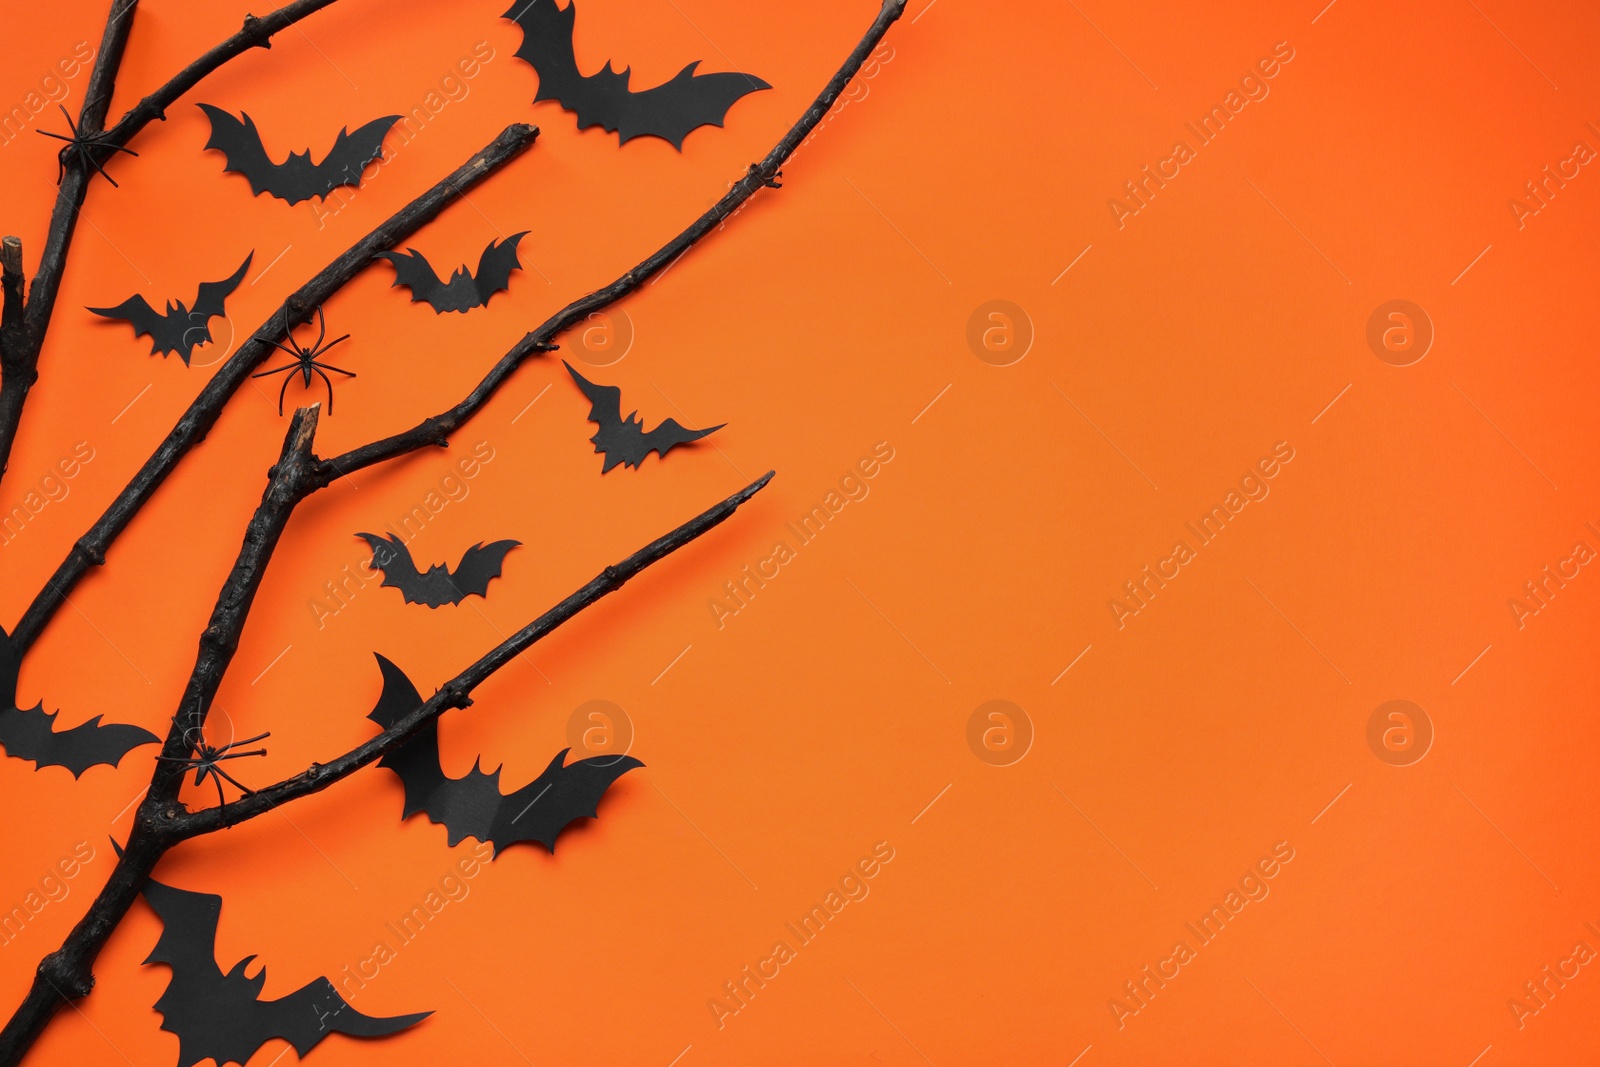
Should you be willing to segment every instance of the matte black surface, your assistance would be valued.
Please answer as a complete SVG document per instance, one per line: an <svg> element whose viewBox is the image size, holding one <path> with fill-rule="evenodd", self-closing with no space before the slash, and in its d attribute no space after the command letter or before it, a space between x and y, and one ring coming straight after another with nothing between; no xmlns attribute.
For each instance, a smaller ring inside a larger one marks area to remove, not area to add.
<svg viewBox="0 0 1600 1067"><path fill-rule="evenodd" d="M618 133L620 144L644 135L665 139L681 151L686 134L703 125L723 126L727 112L737 100L752 92L772 88L766 81L746 73L730 72L695 74L700 61L691 62L669 81L650 89L634 91L629 88L631 67L615 72L610 61L594 75L584 76L578 71L573 44L575 2L562 9L552 0L520 0L502 16L517 22L523 31L523 42L514 55L532 64L540 80L535 102L554 100L576 115L579 130L598 125L607 131Z"/></svg>
<svg viewBox="0 0 1600 1067"><path fill-rule="evenodd" d="M240 118L214 106L202 102L199 106L209 118L212 132L205 148L221 150L227 159L225 171L243 174L251 182L253 194L269 193L292 204L315 197L323 198L338 186L359 186L363 169L382 154L382 143L389 130L402 116L392 114L364 124L352 133L342 127L327 155L319 163L312 163L309 150L291 154L282 164L274 163L265 150L254 121L243 111Z"/></svg>
<svg viewBox="0 0 1600 1067"><path fill-rule="evenodd" d="M434 823L445 825L450 846L469 836L492 844L495 855L516 842L536 842L552 853L558 835L576 819L597 817L598 802L618 777L643 763L628 755L594 757L563 765L570 748L562 750L534 781L506 795L499 790L499 769L485 775L476 763L464 778L452 779L445 774L440 764L436 718L429 720L408 742L384 756L378 764L395 772L404 787L403 820L421 811ZM376 655L385 683L378 703L368 717L385 729L424 703L423 698L401 670L381 655Z"/></svg>
<svg viewBox="0 0 1600 1067"><path fill-rule="evenodd" d="M652 451L663 457L674 447L701 439L722 428L727 424L696 430L687 429L670 417L661 422L655 429L645 432L635 410L624 420L621 415L621 388L592 383L563 361L571 376L591 403L588 419L599 426L598 432L590 439L595 445L595 452L604 455L603 474L620 464L637 469Z"/></svg>
<svg viewBox="0 0 1600 1067"><path fill-rule="evenodd" d="M467 549L453 572L443 564L432 564L425 574L419 572L407 548L397 535L385 537L368 533L357 533L374 551L372 566L385 574L380 587L393 586L401 591L406 603L420 603L432 608L460 603L467 595L486 597L489 582L501 576L505 554L522 543L514 540L501 540L485 545L481 542Z"/></svg>
<svg viewBox="0 0 1600 1067"><path fill-rule="evenodd" d="M192 309L179 302L167 299L165 312L157 313L143 296L136 294L115 307L87 307L89 311L100 316L129 322L135 328L135 336L151 336L152 342L151 355L177 352L187 367L194 347L214 341L209 329L209 319L225 315L225 300L240 284L254 258L251 252L233 275L220 281L200 283Z"/></svg>
<svg viewBox="0 0 1600 1067"><path fill-rule="evenodd" d="M490 242L481 255L475 275L464 264L454 272L448 282L442 281L422 253L409 246L405 252L384 251L376 254L391 263L395 269L394 287L410 288L412 302L426 302L438 313L457 312L464 313L474 308L486 305L494 294L508 288L510 274L521 267L516 253L518 242L529 231L523 231L497 242Z"/></svg>

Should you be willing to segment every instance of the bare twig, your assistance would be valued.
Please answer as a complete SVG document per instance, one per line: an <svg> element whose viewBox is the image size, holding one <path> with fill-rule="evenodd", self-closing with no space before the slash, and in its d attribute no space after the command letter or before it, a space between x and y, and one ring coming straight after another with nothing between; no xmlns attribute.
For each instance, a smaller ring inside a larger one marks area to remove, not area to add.
<svg viewBox="0 0 1600 1067"><path fill-rule="evenodd" d="M325 483L372 465L432 445L442 445L454 431L475 415L528 358L555 349L554 338L633 292L670 265L734 213L761 188L777 188L782 166L823 118L891 26L902 15L906 0L884 0L879 14L850 55L808 109L762 160L753 164L717 203L662 247L613 282L570 303L513 346L461 402L401 433L364 445L323 462L317 477Z"/></svg>
<svg viewBox="0 0 1600 1067"><path fill-rule="evenodd" d="M21 240L14 236L7 236L0 240L0 286L3 290L3 306L0 310L0 367L4 367L14 351L20 352L22 343L25 280L23 266Z"/></svg>
<svg viewBox="0 0 1600 1067"><path fill-rule="evenodd" d="M43 589L37 594L11 635L19 655L27 650L88 569L104 562L105 552L189 450L199 443L221 415L224 405L294 326L308 320L320 305L372 263L374 254L400 243L470 189L530 146L539 133L536 127L515 123L451 174L391 216L288 297L220 367L144 465L90 529L75 544Z"/></svg>
<svg viewBox="0 0 1600 1067"><path fill-rule="evenodd" d="M336 0L297 0L261 18L246 15L242 29L202 56L140 102L108 130L104 125L138 0L114 0L75 128L76 145L65 146L60 154L61 178L40 264L27 297L22 323L13 341L3 346L0 372L0 476L6 470L28 393L37 379L37 363L54 310L65 263L90 180L106 161L155 118L165 118L165 108L218 67L252 47L270 48L271 36Z"/></svg>

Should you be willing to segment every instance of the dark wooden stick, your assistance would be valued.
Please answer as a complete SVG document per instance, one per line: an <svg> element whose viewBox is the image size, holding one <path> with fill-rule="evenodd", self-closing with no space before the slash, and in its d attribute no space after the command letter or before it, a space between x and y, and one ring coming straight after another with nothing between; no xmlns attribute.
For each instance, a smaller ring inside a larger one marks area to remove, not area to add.
<svg viewBox="0 0 1600 1067"><path fill-rule="evenodd" d="M63 172L40 264L27 297L23 326L9 343L0 342L0 477L7 467L28 392L37 380L37 363L52 316L68 251L94 169L156 118L165 118L165 108L223 64L253 47L271 48L271 36L337 0L297 0L261 18L247 15L241 30L206 53L132 108L109 130L104 125L138 0L114 0L78 120L78 136L99 145L86 157L70 146L62 149Z"/></svg>
<svg viewBox="0 0 1600 1067"><path fill-rule="evenodd" d="M104 888L58 950L41 960L25 1001L0 1033L0 1067L15 1067L60 1007L85 996L93 989L93 963L161 857L178 842L235 825L334 784L380 758L445 710L469 706L471 691L532 644L645 569L718 526L772 479L772 472L612 566L451 679L428 701L373 739L326 764L315 764L300 774L226 804L190 813L177 797L185 767L180 763L158 758L149 791L138 807L129 839ZM295 506L313 491L311 443L317 419L316 406L297 412L267 490L249 526L238 559L218 599L180 708L174 719L161 755L181 760L197 743L218 684L230 661L265 568Z"/></svg>
<svg viewBox="0 0 1600 1067"><path fill-rule="evenodd" d="M75 544L43 589L37 594L11 634L19 656L27 650L89 569L104 562L106 550L155 492L186 453L206 437L227 402L265 358L277 350L273 345L284 340L292 327L308 320L319 306L373 262L375 253L393 248L470 189L528 148L539 134L536 127L515 123L451 174L391 216L288 297L220 367L144 465L101 516Z"/></svg>
<svg viewBox="0 0 1600 1067"><path fill-rule="evenodd" d="M741 207L761 188L777 188L782 166L826 114L905 7L905 0L883 0L880 12L854 50L803 115L761 161L752 165L721 199L681 233L615 281L568 304L511 348L461 402L405 431L365 445L324 461L318 476L324 484L374 464L433 445L444 445L451 434L478 412L528 358L553 349L555 337L630 294L675 261Z"/></svg>
<svg viewBox="0 0 1600 1067"><path fill-rule="evenodd" d="M24 310L24 294L25 280L23 266L21 240L14 236L0 237L0 286L3 290L3 306L0 310L0 374L9 375L11 371L9 365L12 352L21 352Z"/></svg>
<svg viewBox="0 0 1600 1067"><path fill-rule="evenodd" d="M182 807L177 798L184 766L158 758L148 789L136 812L128 842L108 880L82 920L77 923L59 949L42 959L23 1003L0 1032L0 1066L17 1064L62 1005L88 995L93 986L92 966L103 946L133 903L155 863L179 839L171 827ZM218 597L209 623L202 635L196 664L162 750L163 757L186 757L198 742L210 702L237 646L239 635L268 563L295 506L309 491L314 464L311 447L320 405L295 412L277 464L270 470L267 489L247 528L240 553Z"/></svg>
<svg viewBox="0 0 1600 1067"><path fill-rule="evenodd" d="M63 171L38 270L31 285L15 345L7 347L0 369L0 477L5 473L28 393L37 379L37 362L56 298L68 248L72 239L89 182L95 172L86 159L69 146L62 150ZM138 0L113 0L99 49L77 121L78 136L91 139L102 132L117 74L126 46Z"/></svg>

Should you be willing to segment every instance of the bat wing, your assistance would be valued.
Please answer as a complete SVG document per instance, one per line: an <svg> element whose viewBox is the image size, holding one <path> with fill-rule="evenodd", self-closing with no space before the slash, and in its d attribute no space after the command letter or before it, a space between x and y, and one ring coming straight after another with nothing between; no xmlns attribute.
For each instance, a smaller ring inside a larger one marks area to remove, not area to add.
<svg viewBox="0 0 1600 1067"><path fill-rule="evenodd" d="M771 87L763 80L743 73L694 74L699 62L689 64L667 83L638 93L629 90L630 70L614 71L610 62L592 76L583 76L577 67L573 44L575 2L562 9L552 0L532 0L514 7L503 16L519 23L525 38L515 54L533 66L540 79L535 101L554 100L575 114L580 131L596 125L619 134L620 144L642 135L661 136L680 150L687 134L702 125L722 125L731 104L748 93Z"/></svg>
<svg viewBox="0 0 1600 1067"><path fill-rule="evenodd" d="M359 186L363 169L382 154L383 141L394 124L400 120L400 115L390 115L373 120L350 132L346 129L341 130L328 154L314 168L316 179L314 190L301 199L311 196L324 197L335 188L341 186Z"/></svg>
<svg viewBox="0 0 1600 1067"><path fill-rule="evenodd" d="M501 577L504 559L508 552L522 543L514 540L499 540L486 545L480 543L469 548L465 551L458 566L450 576L450 581L455 593L455 600L451 603L458 603L468 595L486 596L489 583L492 579Z"/></svg>
<svg viewBox="0 0 1600 1067"><path fill-rule="evenodd" d="M224 315L226 298L234 292L245 276L253 259L252 251L233 275L220 281L199 283L193 308L189 311L180 349L180 355L188 366L194 346L214 341L208 326L210 319Z"/></svg>
<svg viewBox="0 0 1600 1067"><path fill-rule="evenodd" d="M724 424L704 429L688 429L669 417L652 430L639 435L643 446L642 450L639 454L639 463L651 451L664 458L667 452L674 447L701 439L724 427Z"/></svg>
<svg viewBox="0 0 1600 1067"><path fill-rule="evenodd" d="M552 854L558 834L578 819L597 817L599 802L611 785L624 773L644 764L630 755L594 757L564 764L570 749L565 749L556 755L544 772L532 782L503 798L490 828L489 838L496 855L511 844L524 841L537 842Z"/></svg>
<svg viewBox="0 0 1600 1067"><path fill-rule="evenodd" d="M587 418L598 426L598 432L590 439L595 445L594 452L605 455L602 474L624 460L630 438L629 425L624 423L620 412L621 402L621 388L591 382L576 371L570 364L563 361L570 374L592 406Z"/></svg>
<svg viewBox="0 0 1600 1067"><path fill-rule="evenodd" d="M391 586L401 590L405 603L425 603L432 595L424 576L418 570L409 551L398 536L382 537L368 533L358 533L357 536L367 541L374 554L371 565L385 575L380 587Z"/></svg>
<svg viewBox="0 0 1600 1067"><path fill-rule="evenodd" d="M410 290L412 302L427 302L439 313L455 309L446 283L440 279L422 253L413 248L408 248L405 252L386 251L375 254L391 263L395 270L395 277L391 287L405 286Z"/></svg>
<svg viewBox="0 0 1600 1067"><path fill-rule="evenodd" d="M481 255L473 282L479 306L486 306L492 296L509 287L510 273L521 268L517 250L518 243L529 231L522 231L486 247Z"/></svg>
<svg viewBox="0 0 1600 1067"><path fill-rule="evenodd" d="M58 766L68 768L77 779L90 767L101 764L116 766L131 749L160 740L157 736L137 726L115 723L102 726L99 714L78 726L57 732L52 727L59 713L44 713L42 702L29 711L17 708L15 701L20 665L8 635L0 628L0 744L10 757L33 761L37 767Z"/></svg>
<svg viewBox="0 0 1600 1067"><path fill-rule="evenodd" d="M240 173L251 182L253 196L265 192L287 199L278 182L280 166L273 163L264 148L256 125L247 113L241 111L241 118L236 118L230 113L212 105L200 103L199 107L206 115L211 125L211 135L204 148L220 150L225 156L225 172Z"/></svg>
<svg viewBox="0 0 1600 1067"><path fill-rule="evenodd" d="M187 1067L209 1058L220 1064L244 1064L264 1043L277 1037L291 1042L302 1057L330 1032L363 1037L385 1036L415 1024L429 1013L383 1018L366 1017L349 1006L324 976L284 998L272 1002L258 999L266 971L248 977L244 972L255 957L246 957L225 975L215 960L215 945L222 900L218 895L182 890L148 879L142 892L162 922L163 932L145 962L166 964L173 976L154 1008L163 1015L162 1028L176 1035L180 1042L178 1067Z"/></svg>
<svg viewBox="0 0 1600 1067"><path fill-rule="evenodd" d="M568 750L563 750L536 780L506 796L499 791L499 770L484 774L478 762L462 779L452 779L442 771L439 756L437 718L424 725L408 742L380 758L379 765L393 770L401 780L405 795L403 819L422 812L434 823L445 826L451 847L468 837L492 843L496 855L512 843L535 840L552 852L558 834L578 818L596 817L598 802L612 783L626 771L644 764L632 756L594 757L563 766ZM382 693L369 719L387 729L423 703L420 693L399 668L380 655L376 656L384 679Z"/></svg>
<svg viewBox="0 0 1600 1067"><path fill-rule="evenodd" d="M165 315L154 310L142 295L136 295L113 307L88 307L87 310L102 317L127 321L135 330L135 336L150 336L152 340L151 354L166 354L183 350L184 333L188 326L187 316L180 314ZM188 362L187 351L183 359Z"/></svg>
<svg viewBox="0 0 1600 1067"><path fill-rule="evenodd" d="M722 126L733 104L750 93L771 88L765 81L751 75L735 72L722 72L700 75L694 73L700 62L687 64L673 79L651 89L629 93L618 117L619 143L625 143L634 137L652 135L668 140L680 151L687 134L704 125Z"/></svg>

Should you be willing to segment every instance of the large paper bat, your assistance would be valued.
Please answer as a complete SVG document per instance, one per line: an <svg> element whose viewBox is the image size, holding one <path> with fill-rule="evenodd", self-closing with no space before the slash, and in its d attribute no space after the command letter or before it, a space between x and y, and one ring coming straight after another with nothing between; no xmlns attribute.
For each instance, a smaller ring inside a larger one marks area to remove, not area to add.
<svg viewBox="0 0 1600 1067"><path fill-rule="evenodd" d="M142 295L136 294L115 307L87 307L89 311L100 316L129 322L135 330L135 336L151 336L152 342L151 355L177 352L187 367L194 347L214 341L209 329L209 319L225 315L225 300L240 284L254 258L251 252L233 275L221 281L199 283L192 309L179 302L167 299L165 313L158 313Z"/></svg>
<svg viewBox="0 0 1600 1067"><path fill-rule="evenodd" d="M772 86L753 75L735 72L695 74L699 61L691 62L667 82L650 89L633 92L629 87L631 67L617 73L609 62L593 75L583 76L578 69L574 49L575 2L562 9L552 0L519 0L502 17L517 21L523 32L523 41L515 55L533 66L540 80L535 102L554 100L576 115L580 131L596 125L619 135L619 144L646 134L667 140L680 151L686 134L703 125L722 126L731 106L743 96Z"/></svg>
<svg viewBox="0 0 1600 1067"><path fill-rule="evenodd" d="M485 775L477 762L464 778L454 779L444 773L440 761L436 717L425 723L411 739L381 758L378 766L390 768L400 778L404 791L403 820L421 811L434 823L445 825L451 847L467 836L492 844L495 855L516 842L536 842L552 853L559 833L580 818L597 818L599 801L618 777L643 763L628 755L594 757L564 764L569 748L560 752L534 781L506 795L499 790L499 769ZM381 655L376 655L383 677L383 691L369 718L385 729L422 705L423 699L403 671Z"/></svg>
<svg viewBox="0 0 1600 1067"><path fill-rule="evenodd" d="M241 112L242 120L219 108L201 102L199 106L209 118L212 132L205 148L223 151L226 161L225 172L241 173L250 181L254 195L266 192L292 204L315 197L324 198L338 186L359 186L362 170L382 154L382 143L389 130L402 116L392 115L373 120L351 132L342 127L326 157L313 165L309 151L291 153L284 163L274 163L264 149L257 126L247 113Z"/></svg>
<svg viewBox="0 0 1600 1067"><path fill-rule="evenodd" d="M595 452L604 454L603 474L619 464L637 469L652 451L663 457L674 447L701 439L722 428L727 424L696 430L687 429L670 417L646 433L635 411L624 420L621 415L621 391L619 387L599 385L584 378L568 363L564 364L592 406L587 418L598 425L599 431L590 439L595 445Z"/></svg>
<svg viewBox="0 0 1600 1067"><path fill-rule="evenodd" d="M246 956L224 974L216 960L215 947L222 901L220 896L174 888L151 879L141 891L162 922L163 932L145 962L169 965L172 979L154 1007L163 1017L162 1028L179 1037L178 1067L188 1067L209 1058L218 1065L246 1063L263 1044L275 1038L289 1041L301 1058L332 1032L358 1037L382 1037L404 1030L430 1015L431 1011L391 1017L370 1017L351 1008L326 977L319 977L284 998L266 1001L258 998L265 981L265 968L252 977L244 973L256 956Z"/></svg>
<svg viewBox="0 0 1600 1067"><path fill-rule="evenodd" d="M437 313L464 312L487 304L493 295L508 288L510 273L520 268L516 245L528 231L523 231L497 242L491 242L481 254L475 275L464 264L453 273L448 282L442 281L422 253L409 246L405 253L389 251L377 253L378 257L388 260L395 268L394 287L404 286L410 289L412 302L427 302Z"/></svg>
<svg viewBox="0 0 1600 1067"><path fill-rule="evenodd" d="M0 743L10 757L34 761L36 768L59 766L67 768L77 779L90 767L101 764L114 766L133 748L160 741L156 735L137 726L113 723L102 726L99 714L75 727L56 732L53 726L59 712L44 713L41 702L29 710L18 709L16 699L20 664L8 634L0 627Z"/></svg>
<svg viewBox="0 0 1600 1067"><path fill-rule="evenodd" d="M431 608L459 604L467 595L486 596L489 582L501 576L505 554L522 543L514 540L501 540L485 545L481 542L465 550L457 567L452 572L443 564L433 564L425 574L419 572L407 548L397 535L385 537L368 533L357 533L374 551L372 566L385 574L380 587L392 586L401 590L405 603L421 603Z"/></svg>

